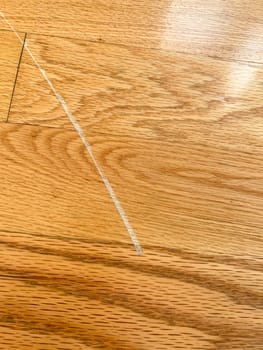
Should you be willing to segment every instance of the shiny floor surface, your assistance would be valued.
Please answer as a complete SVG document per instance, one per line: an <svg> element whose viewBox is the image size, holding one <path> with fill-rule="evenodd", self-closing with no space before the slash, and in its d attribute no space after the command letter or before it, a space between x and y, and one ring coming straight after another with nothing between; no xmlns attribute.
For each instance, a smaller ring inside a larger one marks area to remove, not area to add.
<svg viewBox="0 0 263 350"><path fill-rule="evenodd" d="M84 350L93 349L116 350L263 350L263 24L263 1L211 0L91 0L42 2L34 0L0 0L0 292L0 350Z"/></svg>

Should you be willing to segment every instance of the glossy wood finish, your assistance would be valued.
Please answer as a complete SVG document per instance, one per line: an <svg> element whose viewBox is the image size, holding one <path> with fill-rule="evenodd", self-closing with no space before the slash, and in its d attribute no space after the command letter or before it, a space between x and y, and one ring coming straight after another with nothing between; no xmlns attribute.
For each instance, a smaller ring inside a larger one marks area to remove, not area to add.
<svg viewBox="0 0 263 350"><path fill-rule="evenodd" d="M62 0L51 5L43 2L11 0L2 6L18 30L28 30L28 45L83 128L97 160L113 187L144 249L144 256L138 257L112 202L83 147L79 138L49 87L27 53L23 54L8 124L0 124L0 267L1 271L0 286L0 343L3 349L42 349L178 350L263 350L263 276L262 255L263 249L262 144L263 138L262 110L262 45L261 16L263 9L261 2L231 1L109 1L75 2Z"/></svg>
<svg viewBox="0 0 263 350"><path fill-rule="evenodd" d="M7 348L13 344L19 345L19 349L40 349L45 348L62 349L173 349L175 342L178 349L260 349L262 341L262 322L263 316L261 307L262 295L262 262L260 258L244 255L240 256L222 255L184 251L176 248L168 250L155 246L147 246L144 257L137 258L127 245L117 243L96 242L64 236L58 237L50 237L46 235L6 233L1 232L0 247L1 274L0 287L0 300L3 307L0 320L2 344Z"/></svg>
<svg viewBox="0 0 263 350"><path fill-rule="evenodd" d="M185 216L185 221L200 220L194 229L200 233L198 245L202 246L207 240L207 220L212 221L212 227L218 227L220 222L226 224L218 236L218 241L241 225L240 236L262 228L262 182L257 170L263 166L263 158L260 150L262 143L263 121L259 114L262 109L263 91L261 87L263 76L261 65L231 62L215 59L111 45L91 43L69 39L49 38L29 35L28 42L32 50L37 53L41 63L50 74L53 82L86 132L87 137L94 147L95 154L114 187L143 242L161 244L171 248L178 244L177 232L182 229L180 215ZM25 53L21 66L21 74L17 84L17 90L10 115L11 122L73 128L63 109L48 87L47 83L34 65L30 56ZM184 223L183 228L189 234L191 225Z"/></svg>
<svg viewBox="0 0 263 350"><path fill-rule="evenodd" d="M105 134L137 137L145 139L174 142L186 139L198 143L221 144L229 143L233 147L260 146L262 142L263 121L261 117L263 93L262 87L263 73L262 65L254 63L243 63L190 55L169 53L162 51L93 43L78 40L28 35L27 41L32 51L36 53L42 65L48 72L56 88L64 97L73 113L82 126L87 129L89 135ZM74 128L29 55L25 53L22 60L19 77L10 115L10 121L41 125Z"/></svg>
<svg viewBox="0 0 263 350"><path fill-rule="evenodd" d="M246 60L263 62L263 25L262 21L263 11L261 0L248 1L244 0L146 0L80 0L76 1L66 0L57 1L52 3L35 0L13 0L5 1L0 1L1 8L12 20L18 30L33 33L84 39L88 40L168 50L210 55L241 60Z"/></svg>
<svg viewBox="0 0 263 350"><path fill-rule="evenodd" d="M173 247L177 246L177 240L182 234L182 229L186 235L190 234L192 223L198 221L198 225L194 226L195 235L199 236L198 242L193 243L199 246L205 245L211 235L205 226L211 221L213 230L220 227L220 223L225 224L224 229L219 231L216 240L221 241L222 235L230 238L238 229L239 239L246 238L253 232L261 238L263 222L261 214L262 208L262 181L257 169L262 168L262 156L256 147L255 154L226 149L218 149L214 146L198 145L187 141L170 143L145 141L128 137L113 137L109 135L105 141L105 136L92 138L92 143L96 155L109 179L112 183L120 199L124 203L128 214L134 224L142 242L149 243L154 241L158 245ZM184 216L182 225L180 215ZM253 255L253 248L249 251ZM213 239L212 245L216 243Z"/></svg>
<svg viewBox="0 0 263 350"><path fill-rule="evenodd" d="M1 174L0 209L0 230L74 236L78 237L100 239L124 241L129 242L129 237L108 194L93 165L86 154L85 150L76 132L49 128L41 128L8 124L0 124L0 149L1 159L0 170Z"/></svg>
<svg viewBox="0 0 263 350"><path fill-rule="evenodd" d="M0 31L0 121L6 121L7 117L15 79L21 51L22 47L15 36L13 32Z"/></svg>

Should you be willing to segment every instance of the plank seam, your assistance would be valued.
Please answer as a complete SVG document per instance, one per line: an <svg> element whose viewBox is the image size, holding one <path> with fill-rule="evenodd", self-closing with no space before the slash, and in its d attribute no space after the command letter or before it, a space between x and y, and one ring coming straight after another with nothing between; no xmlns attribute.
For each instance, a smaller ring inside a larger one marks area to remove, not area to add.
<svg viewBox="0 0 263 350"><path fill-rule="evenodd" d="M15 92L17 82L20 68L21 63L25 46L26 41L27 33L25 33L20 55L16 72L16 74L13 87L11 96L8 110L7 115L6 122L8 122L13 100Z"/></svg>
<svg viewBox="0 0 263 350"><path fill-rule="evenodd" d="M103 182L123 222L126 228L133 243L135 248L138 255L143 255L143 251L139 241L135 232L123 208L112 187L109 180L104 174L99 164L94 155L90 144L85 136L84 132L79 124L69 109L65 101L61 95L57 91L54 86L52 82L49 78L46 72L40 65L35 57L29 48L26 39L22 40L20 36L16 30L7 18L4 13L0 11L0 15L16 35L18 39L23 45L24 48L28 53L32 59L38 69L44 78L47 82L51 90L54 94L79 136L86 149L87 152Z"/></svg>

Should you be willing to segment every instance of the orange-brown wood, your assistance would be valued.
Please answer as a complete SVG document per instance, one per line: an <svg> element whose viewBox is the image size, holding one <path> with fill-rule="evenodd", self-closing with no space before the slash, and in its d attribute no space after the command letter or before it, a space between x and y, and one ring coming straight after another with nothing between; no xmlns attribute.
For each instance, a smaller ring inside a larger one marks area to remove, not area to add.
<svg viewBox="0 0 263 350"><path fill-rule="evenodd" d="M10 101L12 97L13 89L21 52L22 48L21 43L17 39L14 33L7 31L0 31L0 121L6 121L8 116ZM24 36L22 33L21 35L22 39Z"/></svg>
<svg viewBox="0 0 263 350"><path fill-rule="evenodd" d="M28 45L37 55L43 67L50 73L50 77L58 91L63 95L73 113L83 128L105 173L112 183L131 220L144 243L156 243L171 247L178 245L178 233L183 229L189 236L193 221L194 233L200 232L199 246L206 245L208 231L206 227L209 220L214 230L218 230L218 242L237 230L243 238L262 229L262 182L257 170L263 166L261 151L263 125L261 116L263 92L260 86L263 73L260 65L231 62L215 59L104 44L90 43L68 39L50 38L28 35ZM60 104L28 54L24 54L21 71L10 115L10 122L26 123L56 127L74 128Z"/></svg>
<svg viewBox="0 0 263 350"><path fill-rule="evenodd" d="M80 0L76 2L69 0L62 0L51 3L35 0L0 0L1 8L12 20L18 30L40 34L85 39L95 41L160 49L164 50L185 52L197 54L205 54L239 60L246 60L263 62L263 28L262 19L263 13L262 0L256 0L251 1L243 0L142 0Z"/></svg>
<svg viewBox="0 0 263 350"><path fill-rule="evenodd" d="M127 245L118 243L100 242L63 236L53 237L42 235L1 232L0 247L1 276L0 283L0 297L2 308L0 322L2 327L1 340L4 348L19 346L19 349L63 348L80 349L174 349L175 344L178 349L260 349L262 341L262 326L263 314L261 309L263 276L261 258L256 256L202 253L174 248L169 250L156 246L146 246L144 257L137 258Z"/></svg>
<svg viewBox="0 0 263 350"><path fill-rule="evenodd" d="M0 229L13 231L52 234L101 239L129 242L128 234L93 164L88 157L78 136L75 132L52 128L44 128L2 123L0 127L0 155L1 159L0 168L1 177L0 206Z"/></svg>
<svg viewBox="0 0 263 350"><path fill-rule="evenodd" d="M85 41L32 35L27 36L28 45L48 74L58 92L62 94L72 112L83 128L87 129L87 135L108 134L171 142L187 140L197 143L206 143L223 146L227 143L233 148L247 150L252 146L261 146L262 141L263 123L261 116L263 93L262 87L263 71L262 65L254 63L243 63L191 55L168 53L164 51L142 49L105 44L90 43ZM22 123L73 128L63 109L33 62L31 57L25 51L22 61L15 95L10 115L10 121Z"/></svg>
<svg viewBox="0 0 263 350"><path fill-rule="evenodd" d="M263 42L261 16L263 9L261 1L167 1L73 1L63 0L54 3L18 0L0 1L0 7L18 31L27 31L27 45L43 68L83 129L100 167L109 180L143 247L144 255L138 257L123 223L94 165L59 102L28 53L24 50L16 84L6 73L2 76L14 91L8 123L0 123L0 328L0 349L37 350L85 349L124 350L204 350L263 350L263 276L262 255L263 249L262 122ZM21 45L6 23L0 20L0 66L5 73L9 66L2 58L11 53L16 65L21 51ZM11 98L9 92L4 101L7 105ZM9 45L3 35L10 37Z"/></svg>

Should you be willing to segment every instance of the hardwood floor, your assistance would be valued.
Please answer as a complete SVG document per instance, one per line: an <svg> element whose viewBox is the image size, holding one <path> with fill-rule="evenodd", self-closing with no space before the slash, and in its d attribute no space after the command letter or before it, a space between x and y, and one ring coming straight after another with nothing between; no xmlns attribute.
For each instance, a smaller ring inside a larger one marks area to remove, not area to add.
<svg viewBox="0 0 263 350"><path fill-rule="evenodd" d="M116 135L127 135L164 141L173 141L185 138L199 142L205 142L208 137L209 142L222 143L222 138L227 138L228 143L256 144L261 145L263 123L260 113L262 106L263 93L262 89L263 65L255 63L243 63L205 57L115 45L92 43L83 40L65 39L27 34L27 43L48 72L56 88L64 97L73 113L82 126L88 130L90 135L100 133L108 133ZM64 111L26 51L22 60L15 98L10 115L10 121L73 128Z"/></svg>
<svg viewBox="0 0 263 350"><path fill-rule="evenodd" d="M262 278L262 260L252 257L194 253L176 249L166 250L160 247L147 246L145 257L136 258L128 245L116 243L107 243L68 237L52 237L47 235L8 233L2 232L0 246L1 252L0 256L1 266L0 295L2 308L0 324L3 328L3 343L9 346L15 343L12 332L17 331L18 343L21 349L34 348L71 348L142 349L173 349L175 343L180 350L190 348L197 349L261 349L262 331L261 286L254 283Z"/></svg>
<svg viewBox="0 0 263 350"><path fill-rule="evenodd" d="M48 38L44 36L28 35L28 43L50 75L56 88L64 97L86 134L102 167L112 183L143 241L151 244L153 239L160 244L172 247L177 245L176 229L178 222L178 215L211 221L217 226L219 221L233 225L245 225L243 232L250 234L252 225L261 230L263 222L260 214L263 208L262 195L262 178L259 174L258 167L263 168L263 157L260 151L262 144L263 120L258 113L262 108L263 90L261 89L263 74L261 65L232 62L215 59L104 44L91 43L72 39ZM24 53L15 96L9 118L11 122L66 128L74 128L60 104L28 54ZM207 231L201 221L194 230ZM231 227L225 226L227 233Z"/></svg>
<svg viewBox="0 0 263 350"><path fill-rule="evenodd" d="M0 31L0 93L0 121L6 121L8 115L10 103L11 97L12 99L13 88L17 71L17 68L21 51L21 44L17 40L14 33L10 32Z"/></svg>
<svg viewBox="0 0 263 350"><path fill-rule="evenodd" d="M0 230L46 233L58 235L62 234L71 236L103 239L110 240L128 240L127 233L109 196L93 165L86 154L85 150L76 132L52 128L37 127L22 125L9 124L1 124L0 130L1 178L0 209L1 213Z"/></svg>
<svg viewBox="0 0 263 350"><path fill-rule="evenodd" d="M44 1L32 0L0 0L1 10L7 14L14 24L17 30L33 33L82 39L103 42L167 50L209 55L220 57L231 58L235 60L255 61L263 63L263 27L262 18L263 14L262 1L233 0L229 1L221 0L120 0L60 0L50 4Z"/></svg>
<svg viewBox="0 0 263 350"><path fill-rule="evenodd" d="M262 217L263 199L262 171L263 111L263 45L262 3L242 1L127 1L58 1L53 4L34 1L0 1L1 9L27 44L25 51L3 16L0 25L0 303L0 349L43 350L54 349L157 350L179 349L188 350L263 350L263 221ZM138 237L144 252L143 256L137 255L125 223L125 216ZM34 55L40 67L33 62L30 52ZM39 70L44 69L50 81ZM51 88L53 83L57 96Z"/></svg>

